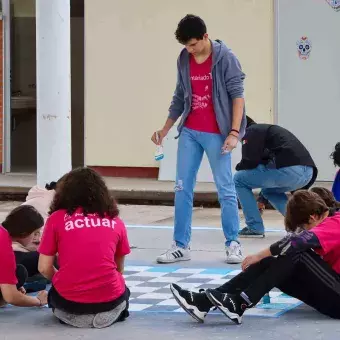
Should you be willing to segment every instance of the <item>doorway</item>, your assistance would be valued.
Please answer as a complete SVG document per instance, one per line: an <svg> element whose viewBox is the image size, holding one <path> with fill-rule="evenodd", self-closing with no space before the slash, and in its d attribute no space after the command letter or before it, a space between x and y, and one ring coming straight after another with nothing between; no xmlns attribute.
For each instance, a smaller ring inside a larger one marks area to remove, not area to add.
<svg viewBox="0 0 340 340"><path fill-rule="evenodd" d="M35 8L35 0L11 0L11 100L10 163L10 172L29 173L35 173L37 160L36 99L36 31ZM71 107L72 141L72 167L84 166L84 0L71 0Z"/></svg>

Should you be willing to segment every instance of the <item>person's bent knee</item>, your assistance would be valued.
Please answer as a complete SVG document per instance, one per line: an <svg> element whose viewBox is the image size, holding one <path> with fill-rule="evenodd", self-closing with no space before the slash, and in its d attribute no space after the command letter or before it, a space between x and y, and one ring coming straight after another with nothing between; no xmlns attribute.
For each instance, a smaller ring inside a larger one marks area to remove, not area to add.
<svg viewBox="0 0 340 340"><path fill-rule="evenodd" d="M248 176L246 171L244 170L240 170L242 171L238 171L234 174L233 179L235 187L242 187L246 186L245 184L245 180Z"/></svg>

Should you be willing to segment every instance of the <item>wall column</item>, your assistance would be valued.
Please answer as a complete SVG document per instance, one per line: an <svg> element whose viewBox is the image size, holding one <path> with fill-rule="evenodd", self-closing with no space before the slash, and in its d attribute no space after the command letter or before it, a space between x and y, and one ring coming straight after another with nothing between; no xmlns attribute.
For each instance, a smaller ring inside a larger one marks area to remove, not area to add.
<svg viewBox="0 0 340 340"><path fill-rule="evenodd" d="M36 28L37 72L37 180L39 186L43 186L48 182L58 180L62 175L71 170L71 96L71 69L70 64L71 60L70 47L70 0L36 0Z"/></svg>

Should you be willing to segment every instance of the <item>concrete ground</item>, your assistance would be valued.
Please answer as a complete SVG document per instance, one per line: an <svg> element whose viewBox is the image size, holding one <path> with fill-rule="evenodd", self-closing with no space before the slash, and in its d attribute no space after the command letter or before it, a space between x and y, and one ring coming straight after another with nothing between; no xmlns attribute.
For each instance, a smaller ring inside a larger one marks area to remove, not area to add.
<svg viewBox="0 0 340 340"><path fill-rule="evenodd" d="M154 313L132 312L127 321L102 330L75 329L61 325L52 317L50 310L46 309L37 309L11 308L0 310L0 340L61 339L88 339L103 338L120 340L147 339L153 339L172 340L177 338L186 339L296 339L338 339L340 334L340 322L324 317L304 304L277 318L255 317L245 316L242 325L237 326L229 322L225 317L220 314L209 315L204 324L199 324L186 314L178 313ZM127 265L142 265L155 266L155 257L165 250L171 243L173 219L173 207L155 206L121 206L121 216L128 226L128 233L131 243L136 247L128 258ZM175 265L179 267L202 268L240 268L225 264L224 258L223 235L220 226L219 209L207 209L195 208L193 215L192 256L191 261ZM266 211L264 217L267 230L266 239L247 239L242 241L244 256L264 248L284 235L282 217L273 211ZM0 221L8 212L20 202L0 202Z"/></svg>
<svg viewBox="0 0 340 340"><path fill-rule="evenodd" d="M116 199L125 204L169 205L173 205L174 195L174 189L175 183L171 181L158 181L157 179L139 178L128 178L104 177L108 187ZM23 201L25 198L29 189L36 184L36 174L24 173L11 173L7 174L0 174L0 200L16 200ZM196 184L194 199L195 206L218 206L218 202L216 188L214 183L203 183L201 182ZM328 182L316 182L315 185L325 187L330 190L332 183ZM256 196L260 190L254 190Z"/></svg>

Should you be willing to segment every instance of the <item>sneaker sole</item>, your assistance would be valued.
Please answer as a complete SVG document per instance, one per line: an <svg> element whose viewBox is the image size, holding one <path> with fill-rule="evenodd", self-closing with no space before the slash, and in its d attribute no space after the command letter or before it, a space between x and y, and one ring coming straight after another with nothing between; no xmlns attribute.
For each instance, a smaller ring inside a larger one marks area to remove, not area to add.
<svg viewBox="0 0 340 340"><path fill-rule="evenodd" d="M219 301L215 299L213 295L208 291L206 291L206 295L212 304L217 308L227 317L236 324L238 324L238 325L242 323L242 316L239 316L238 314L230 312L227 308L223 307Z"/></svg>
<svg viewBox="0 0 340 340"><path fill-rule="evenodd" d="M177 290L172 287L172 285L170 285L170 289L176 301L179 305L182 308L192 317L197 321L200 323L204 323L204 317L203 319L198 316L194 313L194 307L189 306L183 298L178 294Z"/></svg>
<svg viewBox="0 0 340 340"><path fill-rule="evenodd" d="M229 264L239 264L243 262L243 259L226 259L226 263Z"/></svg>
<svg viewBox="0 0 340 340"><path fill-rule="evenodd" d="M265 238L265 237L264 233L263 235L254 235L256 234L252 235L245 235L239 234L238 237L241 238Z"/></svg>
<svg viewBox="0 0 340 340"><path fill-rule="evenodd" d="M179 258L171 260L163 260L157 259L157 261L156 259L157 263L164 264L169 264L178 262L183 261L189 261L191 260L190 256L189 258Z"/></svg>

